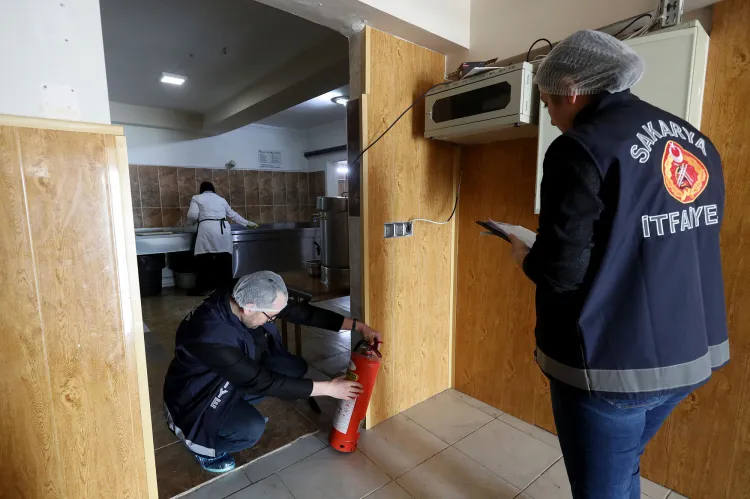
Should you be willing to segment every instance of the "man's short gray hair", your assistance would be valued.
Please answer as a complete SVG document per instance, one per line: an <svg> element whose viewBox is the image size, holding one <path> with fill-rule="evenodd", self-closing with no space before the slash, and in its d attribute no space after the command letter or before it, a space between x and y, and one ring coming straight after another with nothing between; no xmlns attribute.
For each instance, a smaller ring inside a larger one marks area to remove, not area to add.
<svg viewBox="0 0 750 499"><path fill-rule="evenodd" d="M288 297L288 292L285 284L282 278L277 274L270 271L260 271L241 277L233 289L232 297L239 306L244 308L249 304L253 304L260 309L271 310L276 299L279 293Z"/></svg>

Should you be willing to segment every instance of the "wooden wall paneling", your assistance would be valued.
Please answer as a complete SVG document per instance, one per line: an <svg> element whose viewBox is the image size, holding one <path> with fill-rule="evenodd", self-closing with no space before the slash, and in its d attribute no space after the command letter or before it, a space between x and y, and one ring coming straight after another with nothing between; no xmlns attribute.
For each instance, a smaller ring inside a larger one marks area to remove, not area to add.
<svg viewBox="0 0 750 499"><path fill-rule="evenodd" d="M0 498L64 498L64 486L55 417L52 407L52 396L44 341L45 333L38 310L38 298L28 221L28 217L17 134L12 127L0 126L0 185L3 195L0 205L0 288L0 328L3 340L0 356L3 374L0 378L0 442L0 462L2 466L2 478L0 482Z"/></svg>
<svg viewBox="0 0 750 499"><path fill-rule="evenodd" d="M130 187L126 140L124 136L105 137L110 180L109 187L114 225L114 232L117 261L118 282L120 283L120 300L122 315L123 333L133 416L140 414L140 419L133 417L135 454L145 456L145 461L137 463L137 471L139 478L139 484L145 484L141 497L158 497L151 412L145 350L145 342L141 307L132 203ZM139 430L142 438L138 438Z"/></svg>
<svg viewBox="0 0 750 499"><path fill-rule="evenodd" d="M529 422L540 421L547 429L552 418L548 408L537 394L544 389L544 381L533 358L535 314L533 306L533 286L512 261L508 244L494 237L480 235L481 229L474 222L489 218L536 228L537 219L533 212L536 141L531 139L463 147L461 162L464 178L460 206L458 235L456 356L455 385L457 389Z"/></svg>
<svg viewBox="0 0 750 499"><path fill-rule="evenodd" d="M365 320L385 332L384 362L368 413L368 426L374 425L449 387L451 314L450 308L452 224L441 226L419 223L415 225L415 235L408 238L384 240L383 223L419 217L446 219L452 210L454 195L454 169L452 148L449 144L425 140L423 136L424 106L422 102L368 152L363 177L363 214L365 238ZM405 109L423 92L443 78L444 56L370 28L366 28L364 46L365 60L365 80L369 82L369 92L363 101L364 143L369 144Z"/></svg>
<svg viewBox="0 0 750 499"><path fill-rule="evenodd" d="M144 497L137 469L144 461L143 451L135 441L143 438L133 407L138 395L132 392L129 383L116 257L108 165L105 141L103 135L19 128L18 132L37 276L40 316L45 329L45 343L53 398L51 407L60 440L61 471L65 479L63 497Z"/></svg>

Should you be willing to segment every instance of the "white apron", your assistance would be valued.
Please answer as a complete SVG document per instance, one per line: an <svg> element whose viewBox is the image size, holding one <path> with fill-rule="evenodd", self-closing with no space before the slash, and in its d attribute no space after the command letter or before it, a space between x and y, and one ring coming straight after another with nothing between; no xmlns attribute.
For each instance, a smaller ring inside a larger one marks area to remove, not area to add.
<svg viewBox="0 0 750 499"><path fill-rule="evenodd" d="M186 221L186 225L198 224L194 254L215 253L232 253L232 241L231 228L227 218L241 225L248 225L248 221L232 210L226 200L213 192L208 191L192 197Z"/></svg>

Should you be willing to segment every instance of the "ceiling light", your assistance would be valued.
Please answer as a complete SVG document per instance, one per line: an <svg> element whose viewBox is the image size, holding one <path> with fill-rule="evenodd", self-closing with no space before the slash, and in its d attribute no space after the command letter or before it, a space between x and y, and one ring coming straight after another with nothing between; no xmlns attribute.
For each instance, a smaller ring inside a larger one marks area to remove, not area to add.
<svg viewBox="0 0 750 499"><path fill-rule="evenodd" d="M343 105L341 106L346 106L349 100L348 96L339 96L331 98L331 101L336 104Z"/></svg>
<svg viewBox="0 0 750 499"><path fill-rule="evenodd" d="M184 84L187 79L187 77L170 73L163 72L160 80L162 83L166 83L180 86Z"/></svg>
<svg viewBox="0 0 750 499"><path fill-rule="evenodd" d="M348 174L349 172L349 168L346 166L341 166L337 167L337 173L342 174Z"/></svg>

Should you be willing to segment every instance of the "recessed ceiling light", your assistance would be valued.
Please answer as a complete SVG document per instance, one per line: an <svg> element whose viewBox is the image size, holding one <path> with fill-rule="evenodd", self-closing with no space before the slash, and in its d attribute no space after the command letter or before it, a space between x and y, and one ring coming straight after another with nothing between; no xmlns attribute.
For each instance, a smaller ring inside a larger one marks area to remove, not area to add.
<svg viewBox="0 0 750 499"><path fill-rule="evenodd" d="M184 84L187 79L187 77L170 73L164 72L163 71L160 81L163 83L171 84L180 86Z"/></svg>
<svg viewBox="0 0 750 499"><path fill-rule="evenodd" d="M348 96L336 96L338 97L334 97L330 100L336 104L343 105L341 106L346 106L349 100Z"/></svg>
<svg viewBox="0 0 750 499"><path fill-rule="evenodd" d="M337 173L342 174L348 174L349 172L349 168L346 166L341 166L337 167Z"/></svg>

